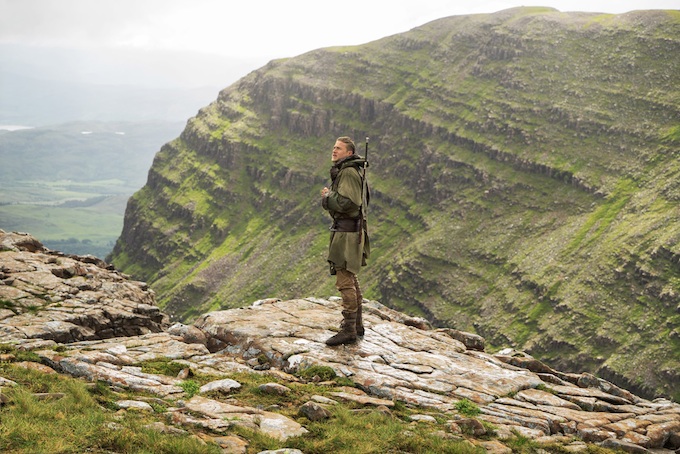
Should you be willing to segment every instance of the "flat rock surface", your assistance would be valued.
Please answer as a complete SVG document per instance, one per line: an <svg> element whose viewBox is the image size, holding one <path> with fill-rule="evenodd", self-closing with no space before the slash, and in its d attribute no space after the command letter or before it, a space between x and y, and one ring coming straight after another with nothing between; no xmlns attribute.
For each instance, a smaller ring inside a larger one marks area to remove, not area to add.
<svg viewBox="0 0 680 454"><path fill-rule="evenodd" d="M680 427L680 405L663 399L648 401L589 374L563 374L522 353L507 351L494 355L470 349L443 330L423 330L405 316L375 302L364 303L365 336L355 344L328 348L324 342L338 328L340 308L337 302L314 298L287 301L270 300L245 308L213 312L200 317L194 325L209 336L224 343L223 353L247 360L265 355L273 366L289 373L317 365L332 367L338 375L347 377L376 398L435 408L447 412L455 412L456 403L463 399L474 401L481 409L480 419L490 422L502 430L517 431L529 437L576 435L590 442L602 442L610 439L633 443L644 448L661 448Z"/></svg>

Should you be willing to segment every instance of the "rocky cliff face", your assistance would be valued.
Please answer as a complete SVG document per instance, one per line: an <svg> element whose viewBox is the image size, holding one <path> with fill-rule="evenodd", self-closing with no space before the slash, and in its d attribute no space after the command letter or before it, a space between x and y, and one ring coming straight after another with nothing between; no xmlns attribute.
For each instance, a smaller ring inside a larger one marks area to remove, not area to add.
<svg viewBox="0 0 680 454"><path fill-rule="evenodd" d="M374 256L362 277L367 296L388 306L430 319L434 325L477 332L493 347L513 345L562 370L586 370L647 396L680 396L680 222L680 165L678 161L680 94L680 41L678 12L651 11L614 15L563 13L544 8L519 8L488 15L450 17L362 46L322 49L287 60L274 61L222 91L217 99L189 121L181 137L163 147L156 156L145 187L129 201L124 228L110 260L119 268L152 285L164 310L187 322L211 310L242 306L274 294L288 300L307 294L330 294L334 289L325 269L326 219L317 199L320 186L327 184L328 150L338 135L371 136L369 160L373 195L369 214Z"/></svg>
<svg viewBox="0 0 680 454"><path fill-rule="evenodd" d="M560 446L571 451L588 450L588 444L634 452L669 452L680 447L680 405L665 399L649 401L588 373L562 373L524 353L510 349L487 354L483 337L451 329L433 329L425 319L408 316L374 301L365 301L366 335L355 345L330 348L323 343L338 326L339 303L319 298L258 300L248 307L204 314L191 325L178 323L168 326L167 318L156 308L153 291L102 264L83 257L68 257L45 250L32 236L0 233L0 264L3 274L0 286L4 311L0 320L4 346L33 351L42 364L22 362L15 365L51 373L56 372L157 396L123 400L116 404L122 409L155 412L149 401L166 412L155 427L166 434L189 430L201 432L204 439L230 444L223 452L244 452L249 441L232 434L236 426L267 434L285 445L293 437L307 434L304 421L331 421L329 409L343 401L356 406L380 408L389 414L397 403L414 409L411 422L441 425L441 438L464 440L489 452L510 452L504 443L519 434L545 446ZM323 387L325 396L313 395L296 418L236 401L228 395L241 386L233 374L248 372L270 376L272 382L261 388L263 393L276 393L282 396L291 391L285 385L304 383L304 371L325 369L344 379L345 386L308 376L316 391ZM183 367L179 377L143 372L142 363L169 359ZM211 377L193 396L181 385L190 375ZM461 401L478 410L476 416L462 414ZM2 386L22 386L0 376ZM13 404L0 392L0 404ZM12 363L11 355L3 355L3 361ZM92 318L98 318L97 329L93 328Z"/></svg>

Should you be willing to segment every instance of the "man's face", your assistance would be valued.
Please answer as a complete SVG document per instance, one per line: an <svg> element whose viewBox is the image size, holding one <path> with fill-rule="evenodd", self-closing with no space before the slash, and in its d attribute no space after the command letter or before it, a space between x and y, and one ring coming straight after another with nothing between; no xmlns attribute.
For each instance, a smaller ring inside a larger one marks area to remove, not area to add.
<svg viewBox="0 0 680 454"><path fill-rule="evenodd" d="M343 159L344 159L352 154L352 152L348 150L346 143L340 141L336 141L333 148L331 161L335 163Z"/></svg>

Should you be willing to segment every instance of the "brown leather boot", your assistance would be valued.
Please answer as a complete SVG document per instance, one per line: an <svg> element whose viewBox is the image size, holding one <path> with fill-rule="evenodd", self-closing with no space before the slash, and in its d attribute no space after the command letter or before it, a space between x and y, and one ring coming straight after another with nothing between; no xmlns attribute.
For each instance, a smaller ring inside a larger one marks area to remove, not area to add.
<svg viewBox="0 0 680 454"><path fill-rule="evenodd" d="M342 311L343 319L341 326L341 331L338 333L325 341L328 346L334 346L342 344L350 344L357 341L356 322L357 312Z"/></svg>

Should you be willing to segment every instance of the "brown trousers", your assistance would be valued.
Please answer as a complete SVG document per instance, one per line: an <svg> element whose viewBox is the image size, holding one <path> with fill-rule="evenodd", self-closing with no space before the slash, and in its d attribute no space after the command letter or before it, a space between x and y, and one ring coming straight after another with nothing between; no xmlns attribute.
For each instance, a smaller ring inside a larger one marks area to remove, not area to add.
<svg viewBox="0 0 680 454"><path fill-rule="evenodd" d="M358 280L356 275L345 269L336 269L336 287L341 294L343 311L350 312L356 312L360 303L363 301L363 297Z"/></svg>

